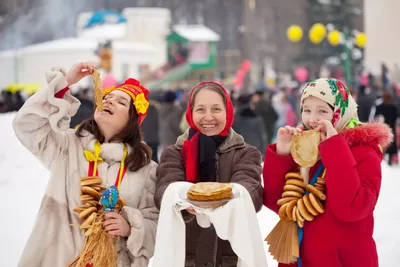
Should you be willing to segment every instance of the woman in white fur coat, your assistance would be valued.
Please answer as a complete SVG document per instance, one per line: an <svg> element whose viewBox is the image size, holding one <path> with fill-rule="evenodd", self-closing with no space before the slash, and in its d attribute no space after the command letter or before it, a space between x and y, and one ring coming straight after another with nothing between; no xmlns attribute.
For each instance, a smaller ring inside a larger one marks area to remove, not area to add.
<svg viewBox="0 0 400 267"><path fill-rule="evenodd" d="M119 213L107 213L103 226L108 233L120 237L119 256L119 267L146 267L153 254L158 215L158 211L154 204L155 178L156 163L151 161L151 149L143 143L140 125L147 112L147 90L134 79L129 79L123 84L106 92L103 101L103 111L95 111L93 117L85 122L75 131L69 127L70 119L76 112L80 104L78 100L71 95L68 87L94 72L94 67L86 63L78 63L68 73L54 69L46 74L49 85L39 91L29 99L17 114L13 122L14 130L21 143L49 169L51 176L34 227L23 252L18 266L41 267L67 266L80 252L83 246L84 232L74 225L78 225L82 222L73 210L80 205L81 185L79 180L90 172L90 165L83 151L93 152L96 141L101 147L100 160L97 166L98 176L103 179L103 186L107 187L113 185L118 175L126 146L128 153L125 161L126 171L120 185L120 195L126 204Z"/></svg>

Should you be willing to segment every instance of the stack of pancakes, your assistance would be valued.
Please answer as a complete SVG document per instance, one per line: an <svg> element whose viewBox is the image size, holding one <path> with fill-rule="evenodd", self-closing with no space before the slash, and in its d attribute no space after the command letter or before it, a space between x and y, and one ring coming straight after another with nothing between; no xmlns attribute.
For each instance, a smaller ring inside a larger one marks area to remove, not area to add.
<svg viewBox="0 0 400 267"><path fill-rule="evenodd" d="M233 188L233 184L222 183L212 182L200 182L190 187L190 188L187 192L187 199L194 201L215 201L228 200L232 198L233 194L232 190Z"/></svg>

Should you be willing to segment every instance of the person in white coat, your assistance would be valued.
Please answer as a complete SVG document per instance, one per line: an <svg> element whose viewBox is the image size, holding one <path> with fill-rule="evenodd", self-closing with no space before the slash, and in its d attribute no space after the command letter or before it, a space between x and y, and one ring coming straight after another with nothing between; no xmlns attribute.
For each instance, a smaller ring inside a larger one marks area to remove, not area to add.
<svg viewBox="0 0 400 267"><path fill-rule="evenodd" d="M96 110L91 118L83 122L77 130L69 128L70 118L77 112L80 102L71 95L68 88L93 72L95 67L87 63L78 63L66 73L62 70L53 69L47 73L48 87L40 90L27 101L17 114L13 122L14 130L20 142L44 164L50 172L50 178L34 227L23 252L18 266L41 267L66 266L81 252L85 239L84 232L78 226L82 221L73 210L81 204L81 177L93 176L93 165L88 155L94 153L96 145L100 153L95 174L102 179L104 188L113 185L119 176L121 180L119 193L125 204L119 213L111 212L106 214L103 228L111 235L119 237L119 266L142 267L147 266L154 250L158 211L154 204L156 162L151 161L151 150L143 141L140 125L146 115L148 106L147 96L148 92L137 80L129 79L123 84L103 92L103 111ZM122 170L122 176L118 175Z"/></svg>

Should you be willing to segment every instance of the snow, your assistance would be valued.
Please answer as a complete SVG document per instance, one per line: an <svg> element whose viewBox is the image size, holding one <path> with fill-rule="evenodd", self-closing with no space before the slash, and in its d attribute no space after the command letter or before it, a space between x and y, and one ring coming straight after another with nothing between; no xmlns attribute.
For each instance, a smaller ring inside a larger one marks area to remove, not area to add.
<svg viewBox="0 0 400 267"><path fill-rule="evenodd" d="M47 183L49 174L39 161L24 148L17 139L12 128L12 123L15 113L0 114L1 135L0 142L0 194L3 200L0 205L2 216L0 231L1 248L0 253L2 261L1 266L13 267L17 265L18 260L33 226ZM400 202L400 195L397 191L400 187L400 167L389 167L386 163L382 163L382 169L383 175L381 193L375 213L375 232L374 236L378 247L379 258L381 267L394 267L398 266L396 259L400 253L400 232L397 228L400 224L400 210L398 206ZM278 216L264 208L258 214L258 219L262 236L265 237L272 229L278 220ZM277 263L267 253L268 267L276 267Z"/></svg>
<svg viewBox="0 0 400 267"><path fill-rule="evenodd" d="M177 25L173 26L173 31L179 35L189 40L190 41L196 42L209 41L218 41L220 40L220 36L209 28L208 28L203 25Z"/></svg>

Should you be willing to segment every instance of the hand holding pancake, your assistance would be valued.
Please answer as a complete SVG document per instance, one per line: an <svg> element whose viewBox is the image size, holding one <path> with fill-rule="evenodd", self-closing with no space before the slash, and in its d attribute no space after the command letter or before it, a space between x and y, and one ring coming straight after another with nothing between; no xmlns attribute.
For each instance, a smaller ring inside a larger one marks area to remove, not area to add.
<svg viewBox="0 0 400 267"><path fill-rule="evenodd" d="M319 126L318 125L317 130L321 132L321 137L322 141L323 141L333 136L338 134L337 130L335 129L330 121L326 120L321 120L318 122Z"/></svg>

